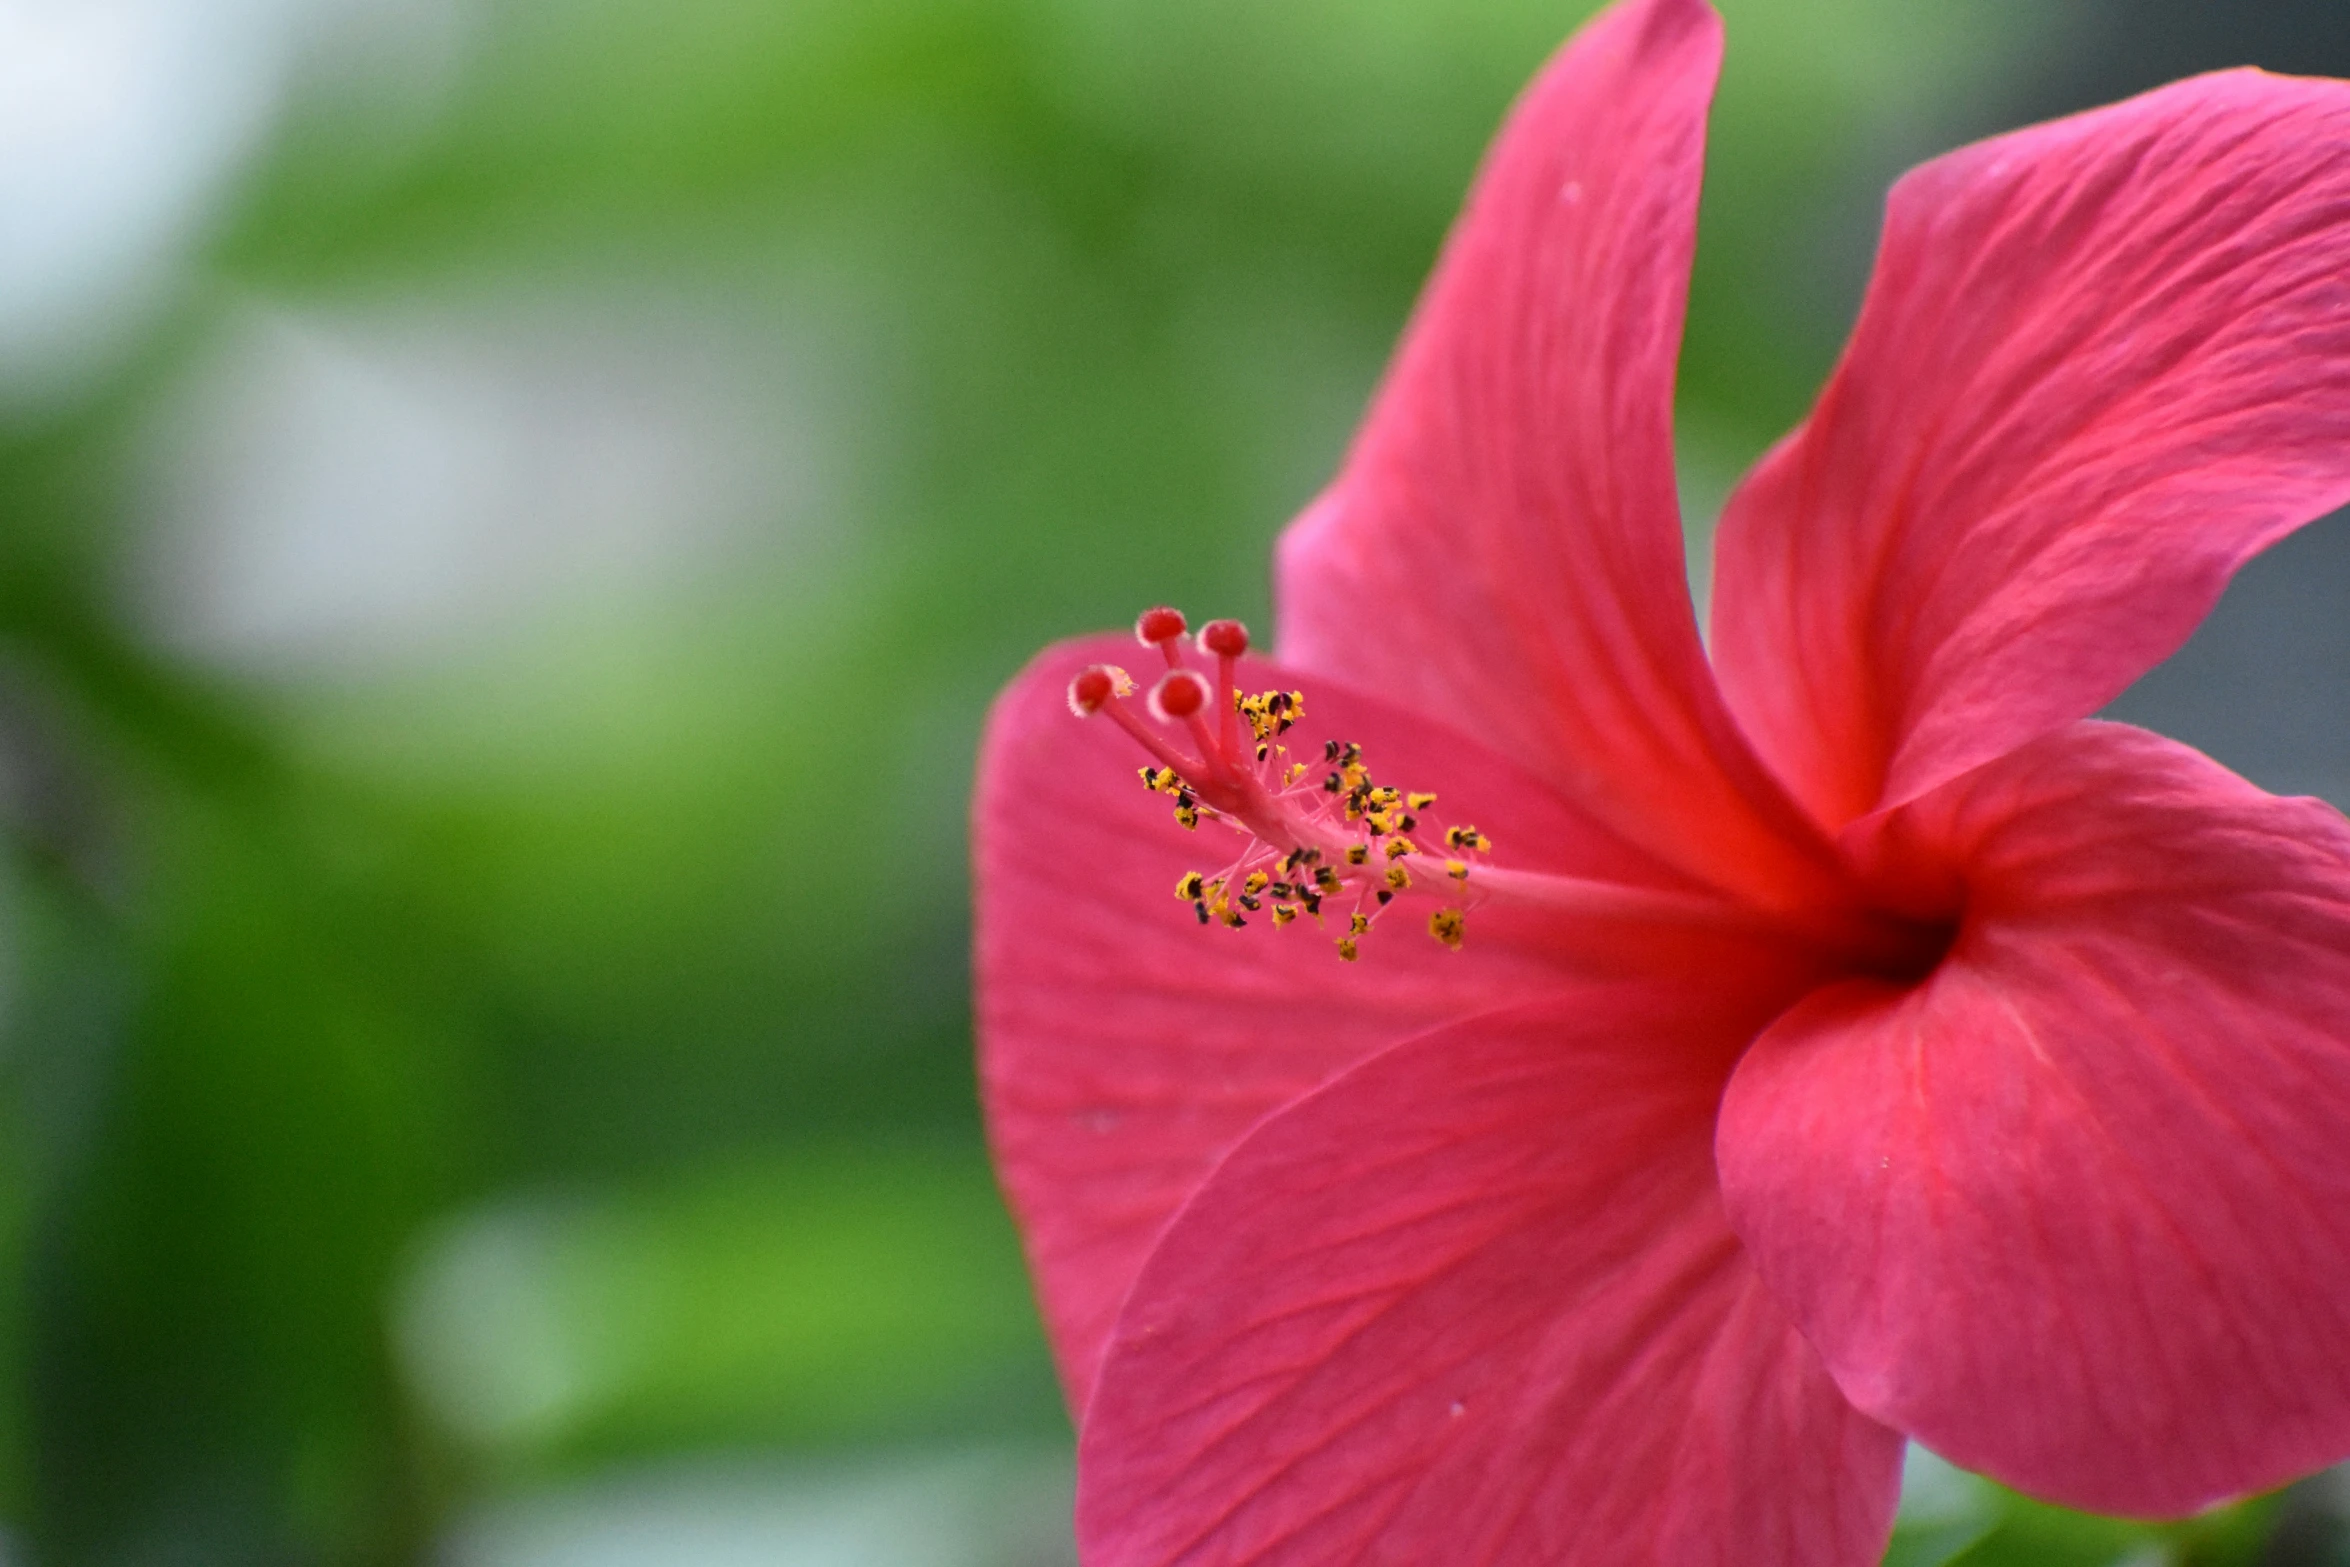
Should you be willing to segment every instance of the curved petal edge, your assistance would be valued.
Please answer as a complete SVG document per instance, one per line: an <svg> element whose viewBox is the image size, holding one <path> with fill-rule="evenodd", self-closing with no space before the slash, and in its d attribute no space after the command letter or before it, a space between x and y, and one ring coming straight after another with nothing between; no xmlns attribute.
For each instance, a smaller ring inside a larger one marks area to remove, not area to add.
<svg viewBox="0 0 2350 1567"><path fill-rule="evenodd" d="M1725 691L1756 745L1826 827L1895 805L2099 708L2191 634L2242 562L2283 534L2350 499L2350 84L2237 71L2187 80L2110 107L1995 138L1920 166L1892 190L1875 274L1850 347L1810 418L1739 487L1718 530L1712 649Z"/></svg>
<svg viewBox="0 0 2350 1567"><path fill-rule="evenodd" d="M1730 1216L1768 1282L1854 1403L1955 1461L2057 1502L2102 1512L2162 1518L2275 1485L2350 1454L2350 930L2350 825L2322 802L2271 798L2183 746L2119 725L2083 724L2041 741L1891 814L1878 852L1928 851L1964 865L1969 909L1948 960L1916 988L1856 983L1817 994L1766 1031L1736 1071L1723 1105L1717 1150Z"/></svg>
<svg viewBox="0 0 2350 1567"><path fill-rule="evenodd" d="M1897 1492L1902 1438L1851 1410L1756 1278L1721 1216L1709 1151L1712 1109L1727 1062L1755 1024L1752 1003L1681 987L1633 987L1475 1019L1397 1044L1267 1121L1236 1148L1169 1229L1128 1299L1082 1429L1078 1522L1085 1559L1099 1567L1450 1562L1465 1567L1869 1567L1882 1553Z"/></svg>
<svg viewBox="0 0 2350 1567"><path fill-rule="evenodd" d="M1750 752L1729 716L1701 649L1687 586L1673 456L1673 385L1694 241L1706 114L1722 53L1720 22L1703 0L1628 0L1603 13L1566 45L1522 96L1497 139L1339 478L1282 538L1277 564L1280 655L1438 716L1549 773L1588 810L1688 873L1771 906L1823 892L1827 857L1817 832Z"/></svg>

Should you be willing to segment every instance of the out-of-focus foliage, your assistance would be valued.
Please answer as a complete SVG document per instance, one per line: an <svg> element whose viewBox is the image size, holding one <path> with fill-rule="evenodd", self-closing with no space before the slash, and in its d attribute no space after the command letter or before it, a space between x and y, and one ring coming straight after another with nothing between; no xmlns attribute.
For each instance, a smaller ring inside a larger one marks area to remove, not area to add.
<svg viewBox="0 0 2350 1567"><path fill-rule="evenodd" d="M2340 1542L2330 1535L2317 1509L2302 1509L2311 1526L2305 1537L2279 1532L2280 1497L2259 1498L2175 1524L2150 1524L2082 1515L2039 1503L1954 1468L1912 1446L1905 1470L1901 1512L1884 1567L2179 1567L2330 1567Z"/></svg>
<svg viewBox="0 0 2350 1567"><path fill-rule="evenodd" d="M192 1563L740 1559L1029 1564L1065 1552L1067 1429L980 1146L968 1061L962 801L984 703L1035 646L1161 601L1263 619L1268 541L1334 465L1496 119L1583 7L1529 0L664 0L0 0L0 975L0 1522L35 1561ZM1802 411L1858 296L1878 191L1900 167L1958 139L2072 103L2168 45L2148 6L2056 13L2015 0L1724 0L1730 29L1684 373L1684 463L1697 525L1742 463ZM2157 1535L2018 1505L1959 1478L1911 1510L1896 1561L2234 1561L2225 1525Z"/></svg>

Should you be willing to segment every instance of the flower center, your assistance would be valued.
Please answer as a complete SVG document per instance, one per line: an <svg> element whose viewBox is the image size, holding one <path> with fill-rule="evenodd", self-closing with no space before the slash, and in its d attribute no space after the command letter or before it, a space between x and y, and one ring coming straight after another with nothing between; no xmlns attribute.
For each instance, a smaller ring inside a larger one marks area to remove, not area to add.
<svg viewBox="0 0 2350 1567"><path fill-rule="evenodd" d="M1107 715L1137 741L1157 764L1139 770L1144 786L1171 799L1176 822L1191 831L1205 821L1224 823L1241 837L1238 854L1220 869L1188 871L1174 889L1201 922L1242 929L1260 914L1278 929L1303 918L1334 930L1338 957L1355 962L1363 936L1398 901L1433 902L1424 929L1449 950L1461 948L1468 914L1482 898L1482 859L1492 845L1473 825L1440 826L1430 814L1438 797L1375 781L1360 745L1336 739L1297 755L1283 739L1305 714L1302 691L1245 692L1236 682L1236 664L1250 644L1246 628L1234 620L1211 621L1198 632L1196 649L1215 663L1213 682L1185 658L1187 622L1179 612L1162 606L1137 618L1137 640L1160 651L1167 665L1143 703L1155 727L1129 705L1136 683L1117 666L1094 665L1072 680L1068 702L1079 716ZM1187 752L1168 735L1170 728L1186 732L1193 748Z"/></svg>
<svg viewBox="0 0 2350 1567"><path fill-rule="evenodd" d="M1447 949L1460 950L1470 913L1496 902L1598 924L1731 934L1801 944L1848 972L1910 983L1933 971L1954 941L1958 917L1900 915L1865 898L1807 909L1764 909L1717 891L1628 884L1491 864L1489 839L1473 825L1439 823L1436 795L1377 782L1361 745L1337 739L1293 751L1286 737L1306 713L1303 691L1244 692L1235 678L1250 637L1238 621L1210 621L1190 642L1215 670L1212 678L1186 659L1188 624L1180 612L1162 606L1137 618L1137 640L1160 653L1166 666L1139 704L1137 682L1121 667L1100 663L1079 673L1068 686L1069 707L1080 717L1108 716L1139 744L1152 762L1139 770L1143 786L1170 799L1176 821L1188 831L1215 822L1237 834L1239 849L1221 868L1187 870L1173 890L1201 923L1243 929L1260 915L1277 929L1309 919L1333 935L1338 956L1352 963L1375 922L1405 903L1428 909L1422 927Z"/></svg>

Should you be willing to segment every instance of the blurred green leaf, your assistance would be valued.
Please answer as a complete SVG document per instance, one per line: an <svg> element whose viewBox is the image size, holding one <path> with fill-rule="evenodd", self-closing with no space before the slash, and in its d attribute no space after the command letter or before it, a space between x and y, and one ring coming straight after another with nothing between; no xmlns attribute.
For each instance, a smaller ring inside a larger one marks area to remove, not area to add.
<svg viewBox="0 0 2350 1567"><path fill-rule="evenodd" d="M1061 1417L1016 1246L983 1159L924 1148L847 1147L808 1150L608 1199L505 1203L446 1228L418 1257L400 1311L400 1343L425 1402L457 1436L507 1467L722 1440L837 1441L959 1430L1059 1429Z"/></svg>

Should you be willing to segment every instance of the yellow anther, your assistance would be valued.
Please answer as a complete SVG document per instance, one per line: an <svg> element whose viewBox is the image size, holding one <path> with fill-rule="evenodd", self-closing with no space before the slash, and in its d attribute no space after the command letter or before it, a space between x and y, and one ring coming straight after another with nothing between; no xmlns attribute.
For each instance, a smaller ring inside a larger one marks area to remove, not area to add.
<svg viewBox="0 0 2350 1567"><path fill-rule="evenodd" d="M1287 731L1303 713L1302 693L1273 691L1253 694L1232 693L1232 705L1248 722L1256 741L1265 742Z"/></svg>
<svg viewBox="0 0 2350 1567"><path fill-rule="evenodd" d="M1252 839L1240 863L1261 867L1222 878L1187 870L1174 887L1177 900L1191 904L1200 922L1243 928L1251 915L1267 914L1278 929L1310 915L1319 926L1345 906L1325 908L1325 901L1352 891L1346 933L1336 939L1342 959L1353 962L1377 912L1417 884L1410 860L1429 851L1414 835L1440 829L1414 813L1427 811L1439 801L1435 791L1408 791L1374 782L1359 744L1334 740L1322 744L1320 756L1293 759L1287 745L1275 743L1305 714L1302 691L1229 692L1230 712L1248 720L1260 771L1243 778L1270 781L1279 774L1278 815L1296 818L1292 829L1259 831L1204 802L1192 783L1174 766L1152 765L1137 769L1144 787L1167 795L1179 826L1195 832L1203 819L1231 822ZM1441 861L1446 877L1464 885L1472 868L1468 856L1488 851L1491 842L1472 825L1442 829L1443 845L1456 856ZM1460 947L1466 911L1455 905L1428 916L1429 934L1450 948ZM1102 666L1087 674L1083 697L1099 708L1106 673L1122 696L1134 689L1131 678ZM1280 847L1339 828L1342 816L1356 840L1328 848ZM1210 688L1188 675L1194 689L1184 704L1194 707ZM1349 868L1378 870L1376 878L1354 876Z"/></svg>

